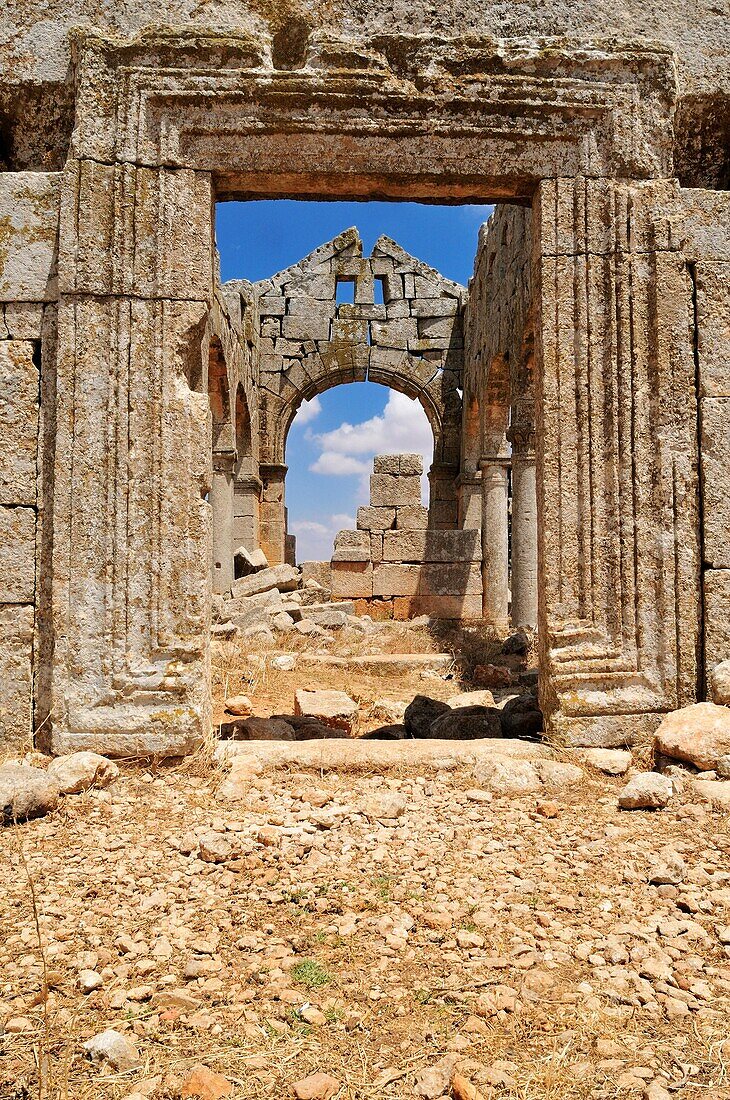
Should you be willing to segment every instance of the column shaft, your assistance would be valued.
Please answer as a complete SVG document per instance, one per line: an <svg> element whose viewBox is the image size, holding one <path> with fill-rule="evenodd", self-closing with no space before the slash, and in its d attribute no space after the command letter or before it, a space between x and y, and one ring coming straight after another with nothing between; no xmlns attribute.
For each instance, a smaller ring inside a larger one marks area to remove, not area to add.
<svg viewBox="0 0 730 1100"><path fill-rule="evenodd" d="M502 631L508 624L508 476L509 460L501 458L488 458L481 461L483 492L482 535L483 577L483 612L485 620Z"/></svg>
<svg viewBox="0 0 730 1100"><path fill-rule="evenodd" d="M512 458L512 591L511 620L512 626L534 628L537 623L537 592L538 588L536 466L534 449L529 448L523 449L514 448Z"/></svg>
<svg viewBox="0 0 730 1100"><path fill-rule="evenodd" d="M223 593L230 589L234 579L233 544L233 526L234 520L233 471L234 455L226 453L213 454L213 472L209 498L212 514L212 576L213 592Z"/></svg>

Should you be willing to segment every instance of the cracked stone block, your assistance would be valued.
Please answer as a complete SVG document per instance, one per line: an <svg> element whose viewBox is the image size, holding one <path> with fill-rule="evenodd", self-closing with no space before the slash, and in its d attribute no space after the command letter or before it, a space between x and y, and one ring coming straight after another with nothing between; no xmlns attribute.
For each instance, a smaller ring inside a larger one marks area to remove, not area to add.
<svg viewBox="0 0 730 1100"><path fill-rule="evenodd" d="M39 405L39 372L33 360L33 345L28 341L8 340L0 342L0 438L2 442L0 449L0 504L36 505L38 413Z"/></svg>
<svg viewBox="0 0 730 1100"><path fill-rule="evenodd" d="M0 507L0 603L33 603L35 596L36 510L29 507Z"/></svg>

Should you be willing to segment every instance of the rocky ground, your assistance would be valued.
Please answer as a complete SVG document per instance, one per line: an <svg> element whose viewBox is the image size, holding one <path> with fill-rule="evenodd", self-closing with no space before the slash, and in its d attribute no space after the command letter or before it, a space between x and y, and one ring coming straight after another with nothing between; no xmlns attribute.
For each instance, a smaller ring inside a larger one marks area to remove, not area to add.
<svg viewBox="0 0 730 1100"><path fill-rule="evenodd" d="M211 744L182 764L115 764L87 753L50 762L36 754L0 769L0 825L44 801L48 815L0 831L0 1100L167 1100L270 1097L274 1100L361 1100L415 1097L449 1100L578 1100L582 1098L730 1098L727 1072L730 1008L730 819L716 801L730 786L730 718L726 707L703 704L668 717L662 743L666 775L647 771L650 747L592 757L603 768L630 773L612 778L582 755L495 733L494 740L372 742L365 736L384 722L398 722L415 694L443 702L477 685L476 670L516 681L495 689L492 717L531 679L496 642L468 629L448 638L425 627L347 623L311 639L281 630L275 640L216 639L212 677L220 722L226 719L225 700L244 692L255 716L290 713L300 688L346 690L357 705L350 740ZM397 666L402 653L448 656L431 668ZM393 653L395 666L372 670L368 659ZM621 809L649 802L662 810Z"/></svg>
<svg viewBox="0 0 730 1100"><path fill-rule="evenodd" d="M583 781L551 797L500 797L478 787L473 771L456 767L419 774L267 771L251 778L239 802L220 798L221 771L204 756L176 768L124 767L108 787L64 798L54 815L3 830L0 915L0 1098L242 1097L464 1097L566 1098L634 1096L730 1097L726 1073L730 992L730 839L727 816L680 796L660 813L619 811L616 794L623 781L587 771ZM82 1045L109 1028L127 1041L94 1064Z"/></svg>

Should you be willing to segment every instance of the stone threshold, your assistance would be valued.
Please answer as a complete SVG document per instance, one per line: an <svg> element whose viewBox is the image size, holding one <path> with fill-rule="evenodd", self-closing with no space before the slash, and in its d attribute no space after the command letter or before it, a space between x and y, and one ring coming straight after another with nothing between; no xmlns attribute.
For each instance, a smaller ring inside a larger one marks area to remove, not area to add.
<svg viewBox="0 0 730 1100"><path fill-rule="evenodd" d="M274 770L292 767L321 770L365 770L383 773L390 770L417 769L446 770L473 766L487 760L502 759L536 760L557 758L554 750L544 744L516 739L480 739L469 741L458 741L438 739L413 739L398 741L340 738L297 742L262 741L250 742L232 741L220 742L215 751L215 760L234 769Z"/></svg>

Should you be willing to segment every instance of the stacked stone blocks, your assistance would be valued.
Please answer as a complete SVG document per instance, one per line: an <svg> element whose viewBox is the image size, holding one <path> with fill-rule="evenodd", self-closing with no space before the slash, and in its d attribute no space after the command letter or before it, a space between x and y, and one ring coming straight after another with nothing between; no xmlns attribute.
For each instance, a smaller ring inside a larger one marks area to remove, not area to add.
<svg viewBox="0 0 730 1100"><path fill-rule="evenodd" d="M481 536L478 530L447 530L428 528L428 511L420 503L423 466L420 454L376 455L370 483L370 505L358 509L357 529L338 532L331 564L332 597L354 599L359 611L380 618L406 619L422 614L440 618L471 618L481 616L481 567L479 559Z"/></svg>

